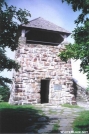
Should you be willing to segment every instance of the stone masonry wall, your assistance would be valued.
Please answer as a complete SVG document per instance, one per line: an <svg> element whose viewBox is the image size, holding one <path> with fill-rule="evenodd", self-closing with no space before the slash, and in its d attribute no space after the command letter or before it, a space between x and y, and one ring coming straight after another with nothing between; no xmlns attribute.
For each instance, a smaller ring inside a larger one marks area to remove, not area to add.
<svg viewBox="0 0 89 134"><path fill-rule="evenodd" d="M54 104L73 103L75 102L75 98L73 94L73 89L72 84L73 84L71 80L72 78L72 73L71 62L70 60L66 63L60 60L60 59L58 56L59 52L63 49L65 44L61 44L60 47L56 46L47 45L35 44L26 44L26 38L19 37L21 38L19 40L20 44L16 52L16 57L15 55L16 60L21 66L21 67L18 72L13 71L13 82L9 102L14 104L35 103L40 103L40 92L41 80L43 79L50 78L49 95L49 103ZM54 84L58 84L62 85L62 89L58 90L54 90Z"/></svg>

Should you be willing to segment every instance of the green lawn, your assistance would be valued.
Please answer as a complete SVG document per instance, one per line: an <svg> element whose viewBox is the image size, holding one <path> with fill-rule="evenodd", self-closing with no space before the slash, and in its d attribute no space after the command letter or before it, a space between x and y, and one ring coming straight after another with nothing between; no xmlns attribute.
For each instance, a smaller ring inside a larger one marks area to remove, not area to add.
<svg viewBox="0 0 89 134"><path fill-rule="evenodd" d="M22 105L24 106L18 105L20 106L16 105L11 105L7 103L3 102L1 102L0 105L0 133L27 133L29 132L25 129L28 127L33 125L37 122L38 118L42 117L46 117L48 120L48 117L43 114L42 110L41 110L37 108L33 105ZM88 131L89 134L89 111L84 111L82 112L81 112L79 117L76 118L73 124L73 130L76 131ZM58 124L55 124L52 132L56 132L57 134L58 130L57 130L58 128ZM34 132L36 133L39 127L40 128L44 127L44 125L43 125L39 125L35 128ZM70 105L65 105L68 106Z"/></svg>
<svg viewBox="0 0 89 134"><path fill-rule="evenodd" d="M73 123L73 130L76 131L81 131L79 132L83 131L87 131L89 134L89 111L83 111L81 112L80 113L80 114L75 120ZM82 108L83 110L83 108L76 105L65 104L61 105L64 107L73 108Z"/></svg>
<svg viewBox="0 0 89 134"><path fill-rule="evenodd" d="M25 105L21 106L15 105L11 105L7 103L3 103L5 102L1 103L0 104L0 133L26 133L26 128L35 124L39 117L42 117L42 111L36 108L34 107L36 106L30 105ZM43 126L38 126L39 128Z"/></svg>
<svg viewBox="0 0 89 134"><path fill-rule="evenodd" d="M74 131L88 131L89 134L89 111L84 111L82 112L81 112L79 117L76 118L73 124L73 127Z"/></svg>

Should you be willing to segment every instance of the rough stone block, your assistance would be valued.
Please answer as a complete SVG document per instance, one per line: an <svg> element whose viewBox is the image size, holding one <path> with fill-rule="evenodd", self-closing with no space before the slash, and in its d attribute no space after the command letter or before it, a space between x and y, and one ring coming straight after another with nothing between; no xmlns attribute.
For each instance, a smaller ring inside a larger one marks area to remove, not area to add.
<svg viewBox="0 0 89 134"><path fill-rule="evenodd" d="M72 84L72 82L70 82L72 70L71 69L71 61L69 60L67 64L65 62L61 61L59 57L56 55L58 54L60 50L57 46L53 46L49 45L50 46L45 45L35 44L29 44L25 45L26 41L26 38L20 38L20 42L21 44L16 52L17 57L19 53L19 58L15 59L20 62L21 66L21 68L18 72L14 74L15 78L14 77L13 81L15 85L15 89L20 93L24 91L23 96L26 98L27 95L27 99L31 102L28 103L35 103L40 102L40 95L41 83L41 79L43 79L50 78L49 91L49 92L50 100L49 98L50 103L56 104L61 103L61 99L67 98L65 99L68 100L70 99L68 97L67 99L69 92L69 87L71 90ZM61 90L61 94L59 90L58 92L54 91L54 85L55 83L63 85L65 85L65 88L63 88L64 92L62 91ZM30 87L28 92L27 90L27 85L29 85L31 88ZM24 99L24 102L22 103L26 103ZM22 95L20 94L19 94L20 96ZM31 100L29 99L32 98ZM20 56L21 54L21 58ZM68 86L68 90L67 88ZM15 96L17 96L16 94ZM71 95L70 96L71 98Z"/></svg>

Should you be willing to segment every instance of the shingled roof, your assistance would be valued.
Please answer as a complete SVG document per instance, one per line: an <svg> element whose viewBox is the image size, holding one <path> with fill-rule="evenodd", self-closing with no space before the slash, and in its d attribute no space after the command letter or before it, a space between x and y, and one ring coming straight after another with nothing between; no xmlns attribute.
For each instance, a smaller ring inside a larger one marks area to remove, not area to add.
<svg viewBox="0 0 89 134"><path fill-rule="evenodd" d="M23 24L20 26L25 27L34 28L47 30L61 32L70 34L70 32L61 27L58 26L40 17L38 18L37 18L33 20L29 21L29 23L27 24Z"/></svg>

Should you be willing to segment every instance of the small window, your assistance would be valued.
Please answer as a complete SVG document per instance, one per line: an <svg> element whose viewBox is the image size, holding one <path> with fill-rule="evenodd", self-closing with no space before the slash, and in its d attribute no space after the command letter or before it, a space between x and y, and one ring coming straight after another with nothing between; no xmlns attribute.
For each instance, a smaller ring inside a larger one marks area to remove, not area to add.
<svg viewBox="0 0 89 134"><path fill-rule="evenodd" d="M62 85L58 84L54 84L54 90L62 90Z"/></svg>

